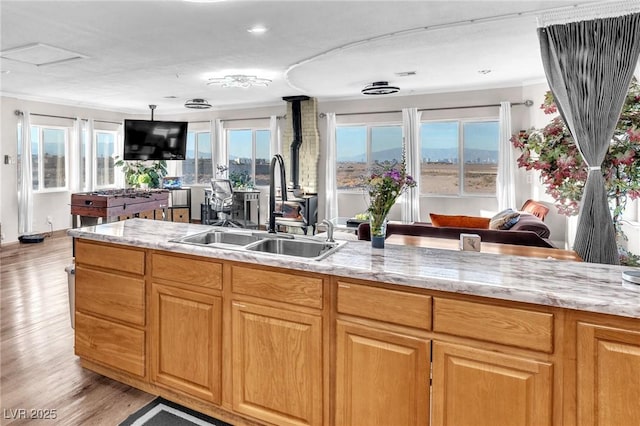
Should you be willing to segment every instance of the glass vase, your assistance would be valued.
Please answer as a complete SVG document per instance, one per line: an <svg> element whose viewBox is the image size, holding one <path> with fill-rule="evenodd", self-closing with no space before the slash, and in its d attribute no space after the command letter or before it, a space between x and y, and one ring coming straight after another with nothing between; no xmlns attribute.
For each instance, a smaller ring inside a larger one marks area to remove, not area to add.
<svg viewBox="0 0 640 426"><path fill-rule="evenodd" d="M384 248L384 243L386 236L387 216L382 214L376 214L370 213L370 232L371 244L373 248Z"/></svg>

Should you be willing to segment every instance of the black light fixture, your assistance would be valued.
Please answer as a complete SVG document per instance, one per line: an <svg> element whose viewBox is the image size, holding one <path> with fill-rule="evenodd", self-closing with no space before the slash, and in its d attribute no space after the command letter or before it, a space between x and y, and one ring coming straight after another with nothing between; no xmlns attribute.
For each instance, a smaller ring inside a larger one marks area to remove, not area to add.
<svg viewBox="0 0 640 426"><path fill-rule="evenodd" d="M212 107L208 102L207 100L199 98L195 98L189 100L185 102L184 106L187 108L192 109L208 109Z"/></svg>
<svg viewBox="0 0 640 426"><path fill-rule="evenodd" d="M362 89L361 93L365 95L382 95L391 94L399 92L400 88L396 86L390 86L387 81L380 81L369 84Z"/></svg>

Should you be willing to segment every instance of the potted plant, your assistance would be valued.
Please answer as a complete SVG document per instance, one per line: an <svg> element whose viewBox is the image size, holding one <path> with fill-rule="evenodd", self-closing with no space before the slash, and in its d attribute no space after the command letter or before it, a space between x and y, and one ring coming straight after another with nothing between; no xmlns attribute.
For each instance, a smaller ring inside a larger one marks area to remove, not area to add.
<svg viewBox="0 0 640 426"><path fill-rule="evenodd" d="M121 167L125 175L125 181L127 185L137 188L142 187L145 185L150 188L159 188L163 177L168 174L166 160L142 161L125 161L118 158L114 165L117 167Z"/></svg>

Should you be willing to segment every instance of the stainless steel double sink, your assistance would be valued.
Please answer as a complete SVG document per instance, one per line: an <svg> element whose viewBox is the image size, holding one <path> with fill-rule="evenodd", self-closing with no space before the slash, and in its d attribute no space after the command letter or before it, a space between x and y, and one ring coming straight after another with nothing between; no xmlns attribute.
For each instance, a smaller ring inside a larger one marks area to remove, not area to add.
<svg viewBox="0 0 640 426"><path fill-rule="evenodd" d="M289 234L271 234L267 232L217 228L170 241L186 244L241 251L258 252L281 256L286 256L319 260L334 252L344 245L345 241L330 242L308 237Z"/></svg>

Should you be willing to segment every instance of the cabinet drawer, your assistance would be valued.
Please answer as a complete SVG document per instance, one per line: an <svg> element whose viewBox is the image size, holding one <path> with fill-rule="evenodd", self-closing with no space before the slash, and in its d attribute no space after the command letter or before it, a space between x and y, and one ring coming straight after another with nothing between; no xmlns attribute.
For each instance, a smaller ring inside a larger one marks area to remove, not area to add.
<svg viewBox="0 0 640 426"><path fill-rule="evenodd" d="M148 211L144 211L139 213L138 217L140 218L149 219L154 219L154 210L150 210Z"/></svg>
<svg viewBox="0 0 640 426"><path fill-rule="evenodd" d="M76 269L76 288L75 295L76 309L81 311L90 312L136 325L145 326L145 284L142 278L123 276L112 273L90 269L79 266Z"/></svg>
<svg viewBox="0 0 640 426"><path fill-rule="evenodd" d="M163 279L205 287L215 289L222 289L222 264L210 261L200 260L193 258L187 258L156 253L155 252L152 256L152 276L155 278Z"/></svg>
<svg viewBox="0 0 640 426"><path fill-rule="evenodd" d="M431 297L429 296L355 284L339 281L338 285L337 308L338 312L417 328L427 330L431 329Z"/></svg>
<svg viewBox="0 0 640 426"><path fill-rule="evenodd" d="M141 377L145 377L145 335L144 331L114 323L77 312L75 319L75 351L76 355L134 374Z"/></svg>
<svg viewBox="0 0 640 426"><path fill-rule="evenodd" d="M78 239L75 244L76 254L76 263L83 264L112 269L122 272L127 272L142 275L145 273L145 255L144 251L120 246L97 244Z"/></svg>
<svg viewBox="0 0 640 426"><path fill-rule="evenodd" d="M440 298L434 298L433 328L435 332L439 332L481 340L551 353L553 349L553 314L522 309L489 305L472 302L452 300Z"/></svg>
<svg viewBox="0 0 640 426"><path fill-rule="evenodd" d="M264 270L237 266L233 266L231 279L233 292L262 298L277 301L316 308L322 308L322 288L323 280L319 278L287 273Z"/></svg>
<svg viewBox="0 0 640 426"><path fill-rule="evenodd" d="M189 209L187 208L172 208L170 209L171 213L171 220L175 222L180 222L189 223L190 221L189 213Z"/></svg>

